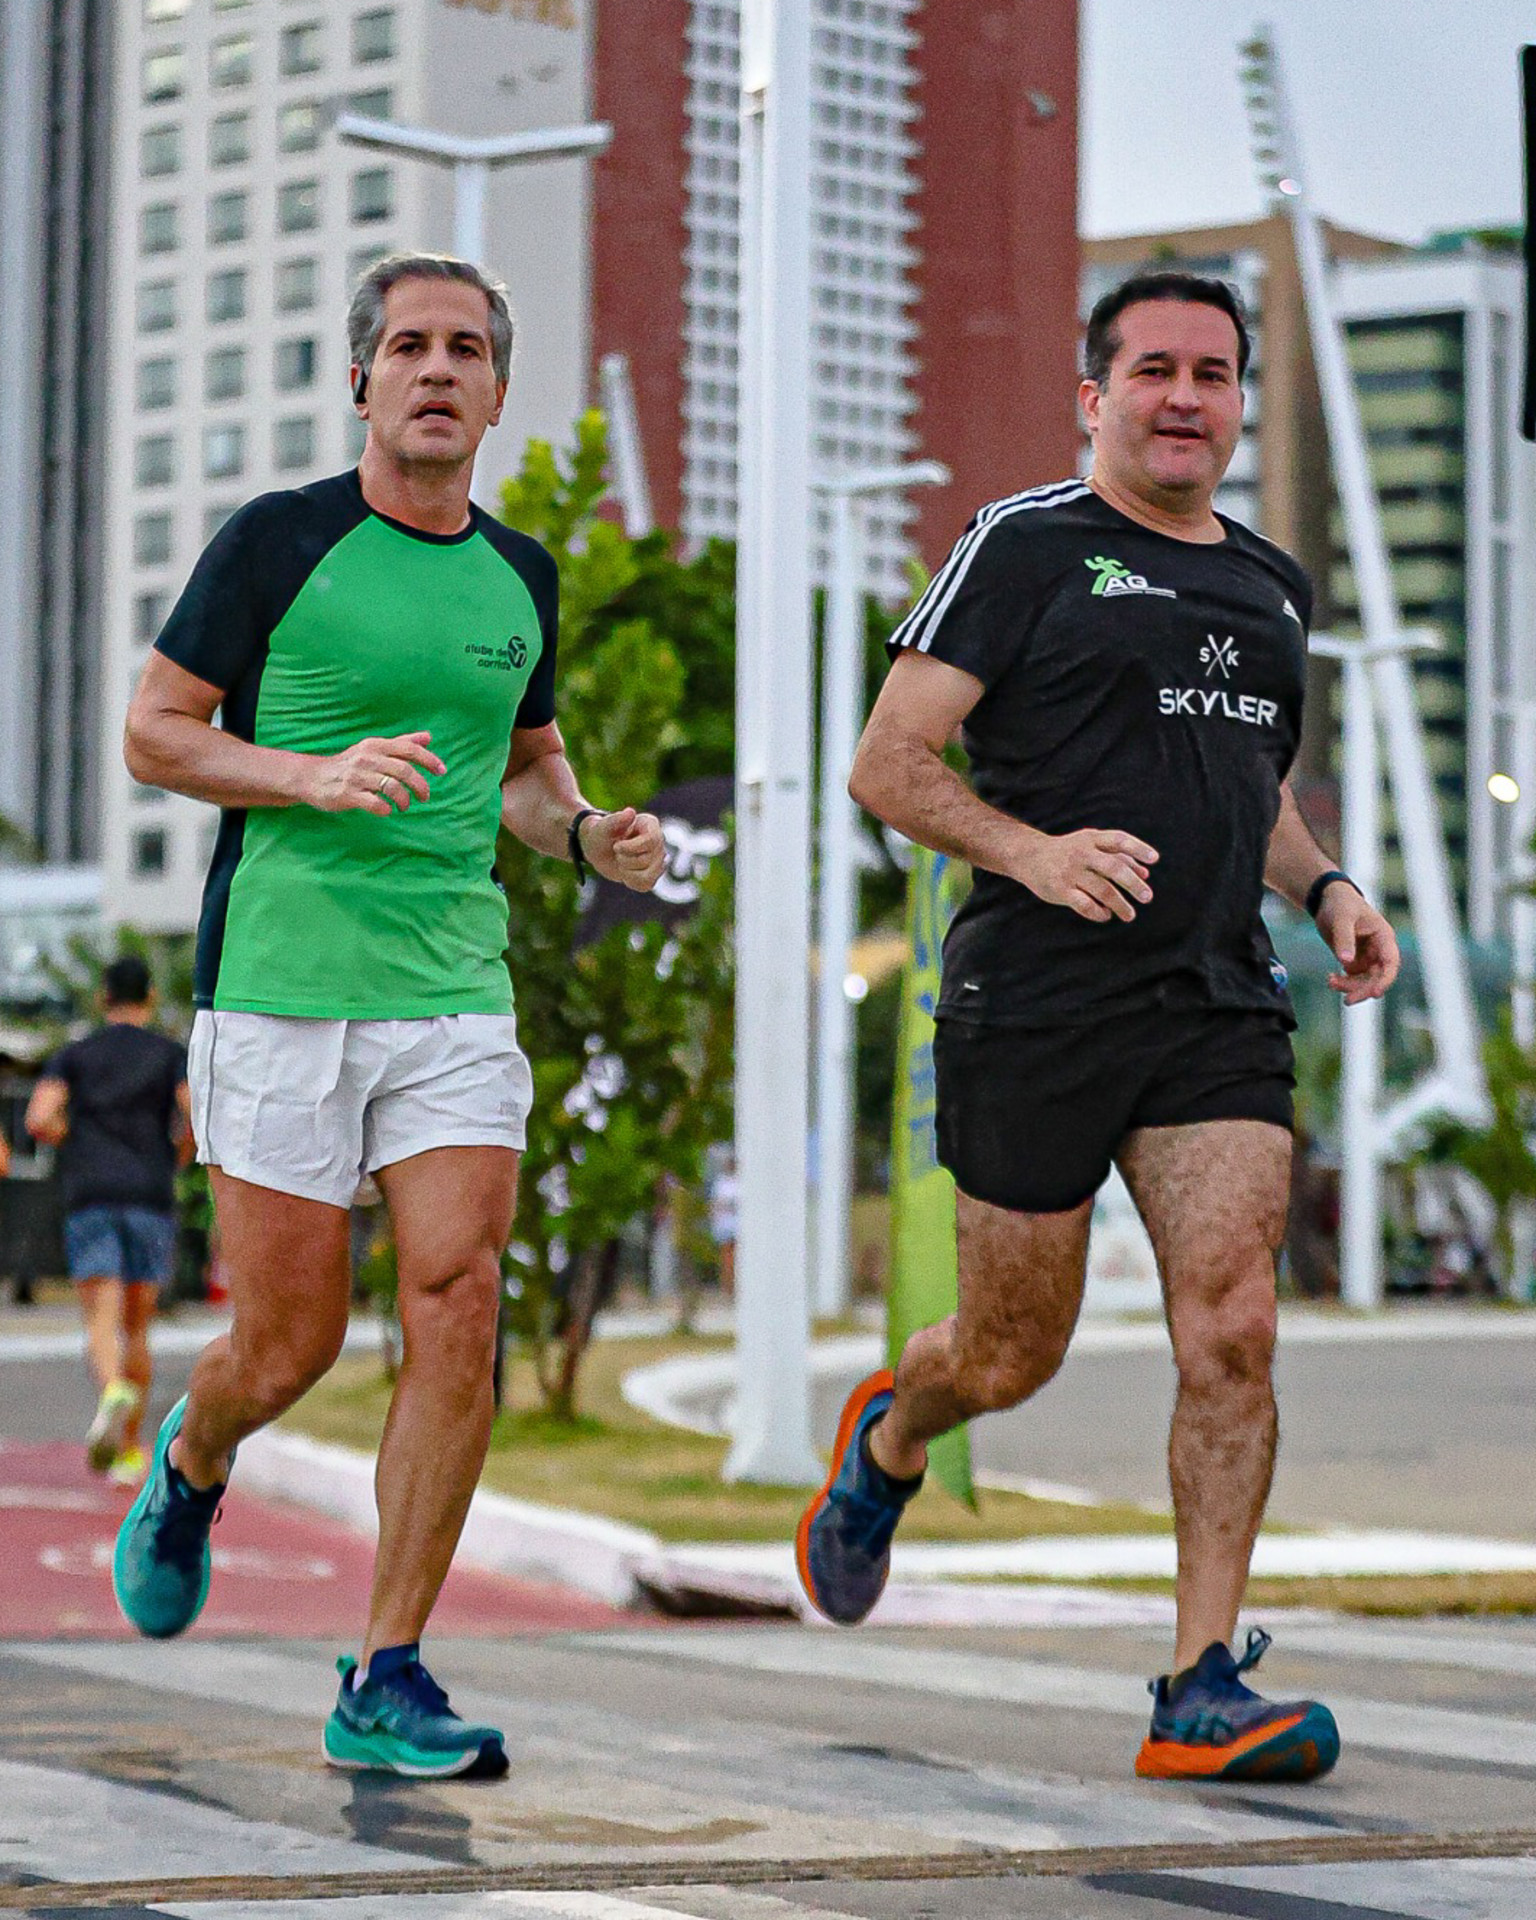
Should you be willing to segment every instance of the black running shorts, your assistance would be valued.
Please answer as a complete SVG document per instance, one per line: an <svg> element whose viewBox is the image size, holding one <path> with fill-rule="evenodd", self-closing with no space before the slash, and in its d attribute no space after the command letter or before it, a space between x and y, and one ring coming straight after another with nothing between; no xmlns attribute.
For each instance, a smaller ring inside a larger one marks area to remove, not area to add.
<svg viewBox="0 0 1536 1920"><path fill-rule="evenodd" d="M940 1019L935 1042L938 1156L964 1193L990 1204L1027 1213L1071 1210L1098 1191L1125 1136L1139 1128L1243 1118L1292 1127L1293 1060L1289 1029L1279 1013L1209 1009L1175 1012L1162 1008L1103 1018L1086 1027L1042 1028L983 1026Z"/></svg>

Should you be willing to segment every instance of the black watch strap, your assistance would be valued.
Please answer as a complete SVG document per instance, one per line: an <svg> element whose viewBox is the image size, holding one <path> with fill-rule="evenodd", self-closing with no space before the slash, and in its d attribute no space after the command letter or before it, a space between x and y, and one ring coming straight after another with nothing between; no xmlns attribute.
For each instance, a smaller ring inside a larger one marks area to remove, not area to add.
<svg viewBox="0 0 1536 1920"><path fill-rule="evenodd" d="M579 884L584 884L588 875L588 869L581 845L579 829L587 817L601 817L603 810L588 806L579 809L570 822L567 832L567 843L569 856L576 873Z"/></svg>
<svg viewBox="0 0 1536 1920"><path fill-rule="evenodd" d="M1308 890L1303 907L1310 918L1315 918L1320 908L1324 893L1331 884L1339 881L1352 888L1357 894L1361 891L1344 871L1335 869L1324 872L1315 879Z"/></svg>

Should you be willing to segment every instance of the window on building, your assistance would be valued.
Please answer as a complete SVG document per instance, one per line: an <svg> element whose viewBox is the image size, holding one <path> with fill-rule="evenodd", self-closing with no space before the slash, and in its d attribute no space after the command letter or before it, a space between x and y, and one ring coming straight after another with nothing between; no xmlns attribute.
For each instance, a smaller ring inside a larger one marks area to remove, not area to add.
<svg viewBox="0 0 1536 1920"><path fill-rule="evenodd" d="M276 388L281 391L292 391L306 388L314 383L317 363L317 341L313 338L297 338L279 342L276 348L274 380Z"/></svg>
<svg viewBox="0 0 1536 1920"><path fill-rule="evenodd" d="M204 473L206 478L226 478L238 476L244 469L245 438L243 425L231 423L216 423L204 428Z"/></svg>
<svg viewBox="0 0 1536 1920"><path fill-rule="evenodd" d="M206 315L211 323L243 318L246 311L247 276L244 270L236 269L210 274L207 282Z"/></svg>
<svg viewBox="0 0 1536 1920"><path fill-rule="evenodd" d="M319 224L319 186L316 180L289 183L281 187L278 196L278 230L287 233L311 230Z"/></svg>
<svg viewBox="0 0 1536 1920"><path fill-rule="evenodd" d="M142 208L140 220L140 242L142 254L152 255L175 251L179 240L179 209L174 203L156 203Z"/></svg>
<svg viewBox="0 0 1536 1920"><path fill-rule="evenodd" d="M144 0L144 18L147 23L155 23L183 17L186 13L188 0Z"/></svg>
<svg viewBox="0 0 1536 1920"><path fill-rule="evenodd" d="M394 212L393 174L387 167L359 172L352 177L350 203L351 216L354 222L363 223L390 218Z"/></svg>
<svg viewBox="0 0 1536 1920"><path fill-rule="evenodd" d="M280 110L278 120L278 138L280 150L286 152L309 151L319 144L323 128L323 118L320 106L315 102L297 102L285 106Z"/></svg>
<svg viewBox="0 0 1536 1920"><path fill-rule="evenodd" d="M179 99L184 91L185 77L185 54L179 47L151 51L144 56L142 67L142 96L144 101L151 104Z"/></svg>
<svg viewBox="0 0 1536 1920"><path fill-rule="evenodd" d="M133 603L133 638L138 645L147 647L153 644L164 624L169 608L169 596L162 592L148 592L135 595Z"/></svg>
<svg viewBox="0 0 1536 1920"><path fill-rule="evenodd" d="M352 56L355 63L364 63L392 58L396 52L396 16L392 7L362 13L354 18L352 30Z"/></svg>
<svg viewBox="0 0 1536 1920"><path fill-rule="evenodd" d="M176 325L176 314L175 282L159 281L140 285L137 291L136 306L136 322L138 330L144 334L169 330Z"/></svg>
<svg viewBox="0 0 1536 1920"><path fill-rule="evenodd" d="M168 833L163 827L138 829L131 837L131 867L135 877L150 878L162 876L168 868Z"/></svg>
<svg viewBox="0 0 1536 1920"><path fill-rule="evenodd" d="M214 12L233 12L242 10L252 4L252 0L214 0Z"/></svg>
<svg viewBox="0 0 1536 1920"><path fill-rule="evenodd" d="M381 240L373 246L353 251L349 258L348 269L349 284L355 286L390 250L387 242Z"/></svg>
<svg viewBox="0 0 1536 1920"><path fill-rule="evenodd" d="M210 164L216 167L244 163L251 155L250 115L244 111L216 116L210 124L209 149Z"/></svg>
<svg viewBox="0 0 1536 1920"><path fill-rule="evenodd" d="M174 405L176 398L176 361L170 358L158 358L140 362L137 372L137 402L140 409L146 411L156 410Z"/></svg>
<svg viewBox="0 0 1536 1920"><path fill-rule="evenodd" d="M209 506L205 511L203 519L202 544L206 547L217 535L238 510L237 504L233 501Z"/></svg>
<svg viewBox="0 0 1536 1920"><path fill-rule="evenodd" d="M247 237L249 229L249 195L243 191L230 191L213 196L208 203L208 240L211 245L238 241Z"/></svg>
<svg viewBox="0 0 1536 1920"><path fill-rule="evenodd" d="M311 417L295 417L277 421L274 428L274 464L280 471L310 466L314 462L315 424Z"/></svg>
<svg viewBox="0 0 1536 1920"><path fill-rule="evenodd" d="M170 434L140 437L136 444L134 473L136 484L141 487L171 485L175 478L175 440Z"/></svg>
<svg viewBox="0 0 1536 1920"><path fill-rule="evenodd" d="M275 305L280 312L301 312L315 308L318 296L318 261L309 257L281 262L275 271Z"/></svg>
<svg viewBox="0 0 1536 1920"><path fill-rule="evenodd" d="M210 52L210 77L213 85L220 88L248 85L253 77L254 54L252 37L248 32L224 37L214 42Z"/></svg>
<svg viewBox="0 0 1536 1920"><path fill-rule="evenodd" d="M210 403L242 397L246 387L246 353L242 347L226 347L208 353L205 363L205 397Z"/></svg>
<svg viewBox="0 0 1536 1920"><path fill-rule="evenodd" d="M378 88L352 94L347 102L351 112L365 118L388 121L394 119L394 94L391 88Z"/></svg>
<svg viewBox="0 0 1536 1920"><path fill-rule="evenodd" d="M159 177L177 173L181 167L181 129L175 125L145 129L141 135L140 171L144 177Z"/></svg>
<svg viewBox="0 0 1536 1920"><path fill-rule="evenodd" d="M170 561L172 546L172 519L168 513L149 513L137 516L134 525L134 560L140 566L162 565Z"/></svg>
<svg viewBox="0 0 1536 1920"><path fill-rule="evenodd" d="M322 31L320 22L309 22L284 29L279 41L279 67L281 75L288 77L306 74L318 70L322 63L321 39Z"/></svg>

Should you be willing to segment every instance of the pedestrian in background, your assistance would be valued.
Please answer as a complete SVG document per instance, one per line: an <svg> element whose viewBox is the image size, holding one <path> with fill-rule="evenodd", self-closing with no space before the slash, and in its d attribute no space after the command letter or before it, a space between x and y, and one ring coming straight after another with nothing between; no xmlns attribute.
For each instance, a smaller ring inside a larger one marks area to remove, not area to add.
<svg viewBox="0 0 1536 1920"><path fill-rule="evenodd" d="M176 1234L174 1179L177 1165L193 1153L185 1049L152 1027L157 998L148 966L139 957L123 956L105 966L102 977L102 1025L57 1052L46 1066L28 1105L24 1124L32 1137L59 1150L67 1268L77 1287L84 1325L87 1359L101 1396L86 1439L88 1465L123 1484L136 1484L145 1473L139 1426L153 1377L148 1335L159 1289L172 1275Z"/></svg>

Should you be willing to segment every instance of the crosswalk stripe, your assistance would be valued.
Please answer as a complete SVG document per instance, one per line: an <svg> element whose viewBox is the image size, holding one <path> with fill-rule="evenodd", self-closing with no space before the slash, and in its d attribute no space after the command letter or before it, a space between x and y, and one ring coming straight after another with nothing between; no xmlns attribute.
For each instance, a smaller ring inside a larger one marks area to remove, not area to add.
<svg viewBox="0 0 1536 1920"><path fill-rule="evenodd" d="M4 1854L8 1871L73 1882L157 1876L162 1879L218 1873L316 1873L420 1868L416 1856L235 1815L191 1800L77 1773L0 1759L0 1808L4 1808Z"/></svg>
<svg viewBox="0 0 1536 1920"><path fill-rule="evenodd" d="M1359 1627L1346 1624L1287 1622L1284 1631L1285 1649L1311 1652L1330 1657L1419 1666L1424 1665L1536 1679L1536 1642L1505 1638L1477 1639L1449 1633L1387 1627Z"/></svg>
<svg viewBox="0 0 1536 1920"><path fill-rule="evenodd" d="M1125 1673L941 1649L914 1649L830 1634L725 1629L704 1635L646 1634L595 1636L595 1644L666 1659L1004 1703L1140 1717L1147 1713L1141 1682ZM1346 1744L1448 1759L1536 1767L1536 1721L1339 1696L1330 1692L1328 1699Z"/></svg>
<svg viewBox="0 0 1536 1920"><path fill-rule="evenodd" d="M154 1910L185 1920L688 1920L690 1909L674 1906L666 1908L596 1892L550 1893L494 1892L465 1895L407 1894L336 1899L171 1903ZM754 1910L732 1894L740 1920L748 1920ZM800 1920L816 1920L816 1915L785 1906L779 1910Z"/></svg>

